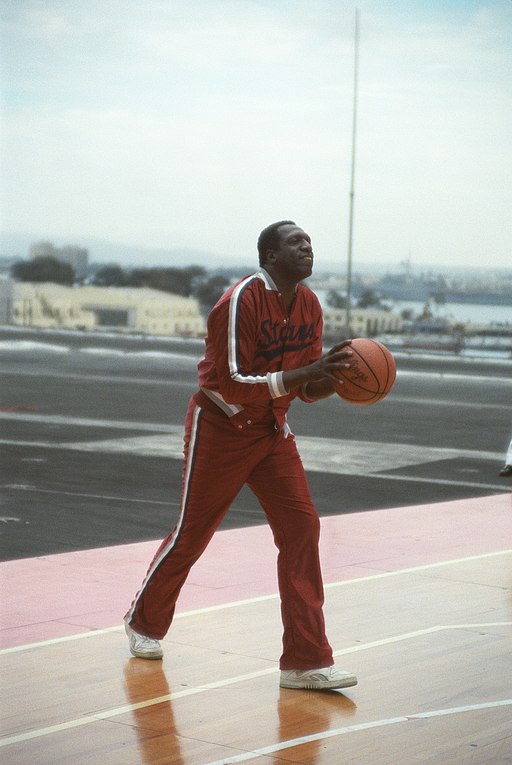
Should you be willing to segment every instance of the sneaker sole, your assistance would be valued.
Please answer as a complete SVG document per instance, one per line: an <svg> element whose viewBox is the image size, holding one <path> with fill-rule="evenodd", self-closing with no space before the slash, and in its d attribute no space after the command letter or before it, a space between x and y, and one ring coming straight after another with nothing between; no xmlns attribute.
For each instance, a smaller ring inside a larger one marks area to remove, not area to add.
<svg viewBox="0 0 512 765"><path fill-rule="evenodd" d="M352 687L358 684L357 678L353 677L337 682L299 682L295 683L286 681L280 682L280 687L289 689L306 690L321 690L338 689Z"/></svg>
<svg viewBox="0 0 512 765"><path fill-rule="evenodd" d="M149 654L137 652L133 650L130 647L130 652L134 657L143 659L152 660L162 660L163 658L163 651L162 653L154 654Z"/></svg>

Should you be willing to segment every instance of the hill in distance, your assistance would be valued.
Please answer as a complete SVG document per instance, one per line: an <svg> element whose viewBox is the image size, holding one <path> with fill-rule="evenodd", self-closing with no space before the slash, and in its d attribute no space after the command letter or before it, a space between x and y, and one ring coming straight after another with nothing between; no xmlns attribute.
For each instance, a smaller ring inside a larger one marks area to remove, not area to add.
<svg viewBox="0 0 512 765"><path fill-rule="evenodd" d="M193 265L199 265L211 270L227 270L233 268L238 272L251 273L257 266L257 256L256 249L242 261L217 253L191 248L161 248L143 247L120 243L94 237L53 237L49 235L0 232L0 257L11 258L27 258L30 246L34 243L43 240L52 242L55 246L74 245L87 248L89 252L89 262L94 265L115 264L127 269L138 267L174 267L181 268ZM419 272L431 271L437 273L475 275L490 271L497 273L510 274L512 269L479 267L475 268L442 266L431 266L423 264L414 264L414 271ZM390 272L396 274L402 270L399 261L386 263L367 261L360 261L355 257L353 265L354 273L369 274L380 276ZM315 272L317 274L346 274L345 254L337 261L318 261Z"/></svg>

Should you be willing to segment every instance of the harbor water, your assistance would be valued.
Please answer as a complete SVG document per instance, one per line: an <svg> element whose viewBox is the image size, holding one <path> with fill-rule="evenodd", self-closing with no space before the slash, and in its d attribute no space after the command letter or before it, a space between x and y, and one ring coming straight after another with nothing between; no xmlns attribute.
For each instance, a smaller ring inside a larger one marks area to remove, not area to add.
<svg viewBox="0 0 512 765"><path fill-rule="evenodd" d="M464 324L468 323L475 324L507 324L512 325L512 305L497 305L447 302L443 304L430 303L429 306L435 318L444 318L451 322ZM393 313L400 314L406 310L411 310L415 318L421 315L425 305L425 301L401 301L388 299L382 302L391 309ZM327 306L327 296L330 290L319 289L315 291L323 307Z"/></svg>

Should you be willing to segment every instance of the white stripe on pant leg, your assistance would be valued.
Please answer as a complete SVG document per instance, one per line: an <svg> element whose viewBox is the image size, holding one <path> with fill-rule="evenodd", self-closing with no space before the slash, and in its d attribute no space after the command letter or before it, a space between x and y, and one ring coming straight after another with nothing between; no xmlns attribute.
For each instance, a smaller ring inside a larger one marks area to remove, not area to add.
<svg viewBox="0 0 512 765"><path fill-rule="evenodd" d="M136 597L133 604L128 613L126 618L129 623L132 618L137 605L149 581L159 566L165 558L172 550L175 545L180 533L184 518L188 498L190 477L192 466L194 461L195 451L198 429L197 425L201 411L200 407L196 406L194 410L192 422L190 442L185 465L184 483L179 517L172 536L167 544L161 551L157 559L154 560L143 581L141 588Z"/></svg>

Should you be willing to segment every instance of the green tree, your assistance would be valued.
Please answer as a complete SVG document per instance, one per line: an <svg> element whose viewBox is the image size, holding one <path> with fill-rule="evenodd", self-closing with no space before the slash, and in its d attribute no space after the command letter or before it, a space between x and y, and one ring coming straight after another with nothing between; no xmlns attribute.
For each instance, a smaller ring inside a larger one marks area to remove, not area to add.
<svg viewBox="0 0 512 765"><path fill-rule="evenodd" d="M28 261L21 261L14 264L11 269L11 274L12 278L20 281L31 282L49 282L66 285L72 285L75 280L75 274L71 265L62 262L51 256L40 256Z"/></svg>
<svg viewBox="0 0 512 765"><path fill-rule="evenodd" d="M346 297L341 295L337 290L330 289L326 296L326 302L329 307L336 309L342 309L346 308Z"/></svg>
<svg viewBox="0 0 512 765"><path fill-rule="evenodd" d="M364 308L373 307L380 308L381 306L380 298L378 296L372 289L365 289L361 295L357 303L357 308Z"/></svg>
<svg viewBox="0 0 512 765"><path fill-rule="evenodd" d="M94 286L125 286L127 282L127 276L120 266L113 265L103 267L96 272L91 282Z"/></svg>
<svg viewBox="0 0 512 765"><path fill-rule="evenodd" d="M192 294L197 280L204 276L206 272L205 269L199 266L191 266L183 269L173 268L140 268L132 270L127 279L127 283L131 286L146 287L163 291L188 297Z"/></svg>
<svg viewBox="0 0 512 765"><path fill-rule="evenodd" d="M229 284L229 280L226 276L216 275L203 282L195 289L194 294L195 296L203 307L209 310L213 307L226 289Z"/></svg>

